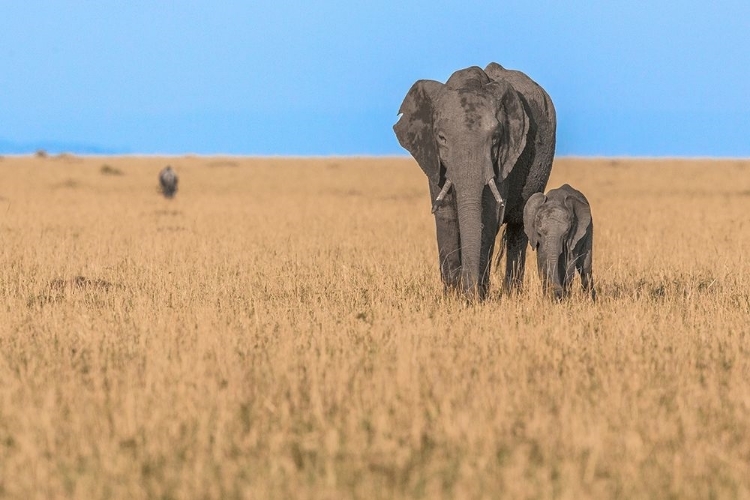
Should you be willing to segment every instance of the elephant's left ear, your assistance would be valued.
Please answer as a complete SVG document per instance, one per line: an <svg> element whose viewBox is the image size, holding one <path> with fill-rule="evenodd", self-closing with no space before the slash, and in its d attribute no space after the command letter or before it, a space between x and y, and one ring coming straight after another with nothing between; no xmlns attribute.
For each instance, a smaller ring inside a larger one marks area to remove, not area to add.
<svg viewBox="0 0 750 500"><path fill-rule="evenodd" d="M590 206L587 200L580 192L576 191L579 196L575 195L566 196L565 202L566 206L572 211L575 216L576 222L575 232L569 242L569 251L572 251L586 234L592 224L592 219Z"/></svg>
<svg viewBox="0 0 750 500"><path fill-rule="evenodd" d="M503 129L497 156L500 180L504 180L511 172L525 147L530 123L521 97L509 83L501 81L494 81L487 85L498 100L498 105L497 117Z"/></svg>

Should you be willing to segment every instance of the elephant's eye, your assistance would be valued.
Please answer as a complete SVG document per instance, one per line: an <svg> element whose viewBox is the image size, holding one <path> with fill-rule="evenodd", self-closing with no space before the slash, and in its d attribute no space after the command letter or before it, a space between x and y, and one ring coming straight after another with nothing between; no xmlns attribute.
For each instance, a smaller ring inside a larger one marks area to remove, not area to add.
<svg viewBox="0 0 750 500"><path fill-rule="evenodd" d="M438 140L439 143L444 146L447 145L447 140L445 136L442 132L438 132L437 136Z"/></svg>

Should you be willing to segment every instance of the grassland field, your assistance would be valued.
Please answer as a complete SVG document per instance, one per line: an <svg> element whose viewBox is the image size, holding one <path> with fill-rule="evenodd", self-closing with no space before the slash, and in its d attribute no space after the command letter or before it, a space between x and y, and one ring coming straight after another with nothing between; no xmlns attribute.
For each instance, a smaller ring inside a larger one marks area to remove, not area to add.
<svg viewBox="0 0 750 500"><path fill-rule="evenodd" d="M0 498L300 498L598 498L750 498L750 161L590 159L556 159L548 189L568 182L588 196L595 222L594 271L599 300L594 304L579 292L560 304L542 298L533 252L528 251L524 292L514 297L502 294L501 275L493 270L490 300L472 305L442 293L426 179L410 158L78 157L0 157ZM170 163L181 178L176 198L168 201L157 193L157 173Z"/></svg>

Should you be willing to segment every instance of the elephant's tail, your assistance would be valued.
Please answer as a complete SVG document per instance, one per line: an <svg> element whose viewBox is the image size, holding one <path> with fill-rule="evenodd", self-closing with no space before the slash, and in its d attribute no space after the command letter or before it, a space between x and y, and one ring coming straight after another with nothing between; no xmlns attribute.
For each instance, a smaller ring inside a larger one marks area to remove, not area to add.
<svg viewBox="0 0 750 500"><path fill-rule="evenodd" d="M502 232L499 236L500 243L495 263L496 268L499 268L502 259L505 253L507 245L507 234L506 225L503 225Z"/></svg>

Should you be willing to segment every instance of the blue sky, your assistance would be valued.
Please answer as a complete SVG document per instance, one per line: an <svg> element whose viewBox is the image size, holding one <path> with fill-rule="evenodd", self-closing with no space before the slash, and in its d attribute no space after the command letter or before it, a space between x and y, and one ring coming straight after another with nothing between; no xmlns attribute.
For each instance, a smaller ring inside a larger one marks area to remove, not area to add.
<svg viewBox="0 0 750 500"><path fill-rule="evenodd" d="M493 62L524 71L548 90L558 110L558 155L750 157L750 4L747 0L555 1L418 1L354 2L350 0L310 1L61 1L4 2L0 29L0 152L32 151L39 147L95 152L297 155L404 154L391 131L400 102L415 79L428 78L444 81L456 69Z"/></svg>

